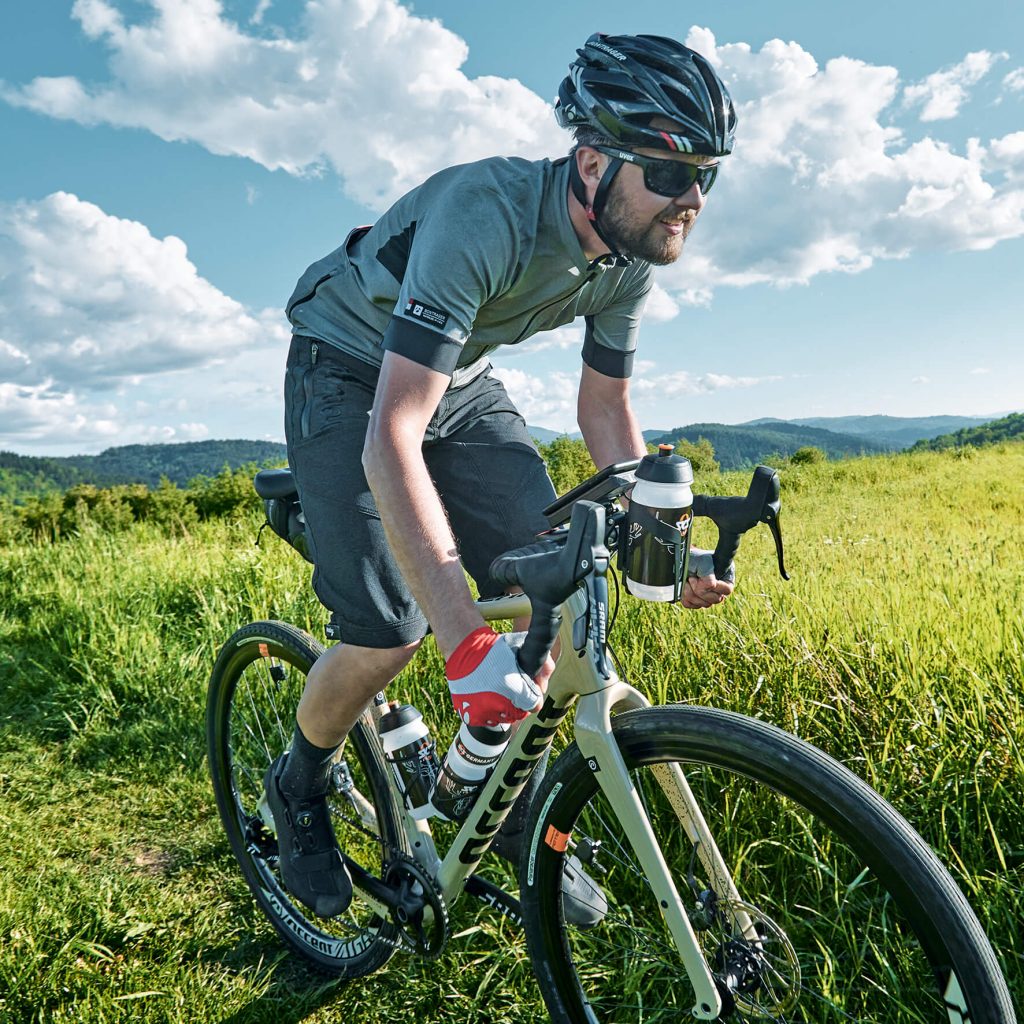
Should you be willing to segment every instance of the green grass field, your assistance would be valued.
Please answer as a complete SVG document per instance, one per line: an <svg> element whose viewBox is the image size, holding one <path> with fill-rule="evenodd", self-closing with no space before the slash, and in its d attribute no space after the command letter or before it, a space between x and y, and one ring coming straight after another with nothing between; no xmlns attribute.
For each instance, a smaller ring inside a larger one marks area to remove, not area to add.
<svg viewBox="0 0 1024 1024"><path fill-rule="evenodd" d="M114 536L92 531L62 543L0 548L0 1020L7 1022L375 1021L380 1020L534 1022L545 1017L521 936L467 899L454 908L451 946L439 963L422 963L400 954L379 975L343 986L328 984L284 951L270 926L256 913L222 837L206 772L203 727L205 687L218 646L235 628L252 619L282 618L322 636L323 613L310 593L306 563L269 533L254 547L258 514L246 521L208 521L173 539L144 524ZM1018 443L960 456L945 451L792 467L783 473L784 526L791 583L778 579L768 531L750 537L741 552L738 593L720 609L697 614L624 599L612 639L625 673L654 699L709 703L767 719L825 748L880 790L933 845L974 904L1002 960L1012 992L1024 991L1022 871L1024 867L1024 571L1024 447ZM448 735L454 728L436 653L430 647L395 686ZM726 494L745 490L748 474L726 474L697 484ZM695 542L712 547L709 528Z"/></svg>

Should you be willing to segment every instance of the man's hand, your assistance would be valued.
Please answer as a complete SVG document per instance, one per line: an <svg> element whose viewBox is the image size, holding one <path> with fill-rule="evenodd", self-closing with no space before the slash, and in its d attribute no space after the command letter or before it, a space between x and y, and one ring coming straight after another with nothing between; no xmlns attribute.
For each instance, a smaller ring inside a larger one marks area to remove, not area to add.
<svg viewBox="0 0 1024 1024"><path fill-rule="evenodd" d="M684 607L691 609L697 609L709 607L720 603L731 594L734 588L734 584L720 581L712 574L704 577L691 576L687 579L681 601Z"/></svg>
<svg viewBox="0 0 1024 1024"><path fill-rule="evenodd" d="M517 722L540 707L554 663L550 657L535 679L531 679L522 672L515 655L525 639L526 633L498 634L489 627L482 627L469 634L456 649L446 663L446 672L455 710L461 720L472 726L494 726Z"/></svg>
<svg viewBox="0 0 1024 1024"><path fill-rule="evenodd" d="M686 582L681 602L685 608L694 609L710 607L723 601L732 593L735 583L734 567L731 563L723 580L719 580L715 574L713 564L713 552L691 547L689 559L689 576Z"/></svg>

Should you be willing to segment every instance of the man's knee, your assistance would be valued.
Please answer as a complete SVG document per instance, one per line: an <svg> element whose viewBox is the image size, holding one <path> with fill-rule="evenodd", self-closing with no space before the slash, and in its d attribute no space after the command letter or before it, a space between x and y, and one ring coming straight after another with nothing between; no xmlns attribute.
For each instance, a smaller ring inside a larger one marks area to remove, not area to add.
<svg viewBox="0 0 1024 1024"><path fill-rule="evenodd" d="M329 678L339 683L343 681L350 686L353 680L365 680L368 684L380 686L403 670L411 660L422 643L422 639L392 648L371 648L342 643L328 649L315 664L310 676Z"/></svg>
<svg viewBox="0 0 1024 1024"><path fill-rule="evenodd" d="M408 665L424 641L420 639L394 648L380 649L373 649L372 657L376 657L381 665L393 668L393 674L397 674Z"/></svg>

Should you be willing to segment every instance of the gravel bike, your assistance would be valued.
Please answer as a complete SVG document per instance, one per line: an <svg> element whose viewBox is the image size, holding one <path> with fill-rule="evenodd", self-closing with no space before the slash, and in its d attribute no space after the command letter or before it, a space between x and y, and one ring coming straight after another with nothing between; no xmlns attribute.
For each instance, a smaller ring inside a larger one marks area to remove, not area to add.
<svg viewBox="0 0 1024 1024"><path fill-rule="evenodd" d="M322 971L348 979L380 969L399 950L434 959L449 942L449 908L467 891L523 927L541 993L553 1021L585 1024L682 1020L774 1021L783 1024L1015 1024L1015 1013L993 951L965 897L930 848L893 807L847 769L813 746L765 722L722 710L678 704L653 707L639 689L619 676L608 648L609 576L628 535L627 515L616 501L633 482L634 461L607 468L545 509L553 530L535 545L506 554L492 565L492 576L525 592L477 603L485 621L533 614L519 663L533 674L558 636L562 651L541 708L521 723L447 851L438 850L429 820L413 819L375 728L388 703L379 693L334 758L330 804L356 893L349 911L331 920L319 920L290 896L280 881L274 823L263 793L264 772L288 744L306 674L324 648L307 633L281 622L256 622L239 629L221 649L210 682L207 712L209 759L218 808L234 854L257 903L286 943ZM519 899L474 873L497 831L571 707L575 740L554 760L532 802L518 871ZM693 513L711 517L720 528L714 563L719 572L732 561L742 533L761 521L772 527L784 576L778 474L759 466L746 498L694 497ZM600 885L609 908L596 929L573 928L564 918L560 896L563 871L571 854ZM288 469L260 472L255 483L275 530L304 552L301 512Z"/></svg>

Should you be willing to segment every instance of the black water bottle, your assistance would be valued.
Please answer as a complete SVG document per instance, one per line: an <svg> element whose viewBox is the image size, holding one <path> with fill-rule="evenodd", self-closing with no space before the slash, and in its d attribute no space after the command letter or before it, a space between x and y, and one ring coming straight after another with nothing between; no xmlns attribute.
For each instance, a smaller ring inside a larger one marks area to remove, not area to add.
<svg viewBox="0 0 1024 1024"><path fill-rule="evenodd" d="M672 601L679 599L689 551L693 498L692 492L693 472L689 460L674 454L671 445L663 444L656 455L645 455L636 472L636 484L629 496L629 532L625 566L626 588L632 594L645 600Z"/></svg>
<svg viewBox="0 0 1024 1024"><path fill-rule="evenodd" d="M378 730L386 758L391 764L413 818L422 819L434 812L429 798L439 771L435 745L420 712L411 705L391 702L388 709L379 719Z"/></svg>

